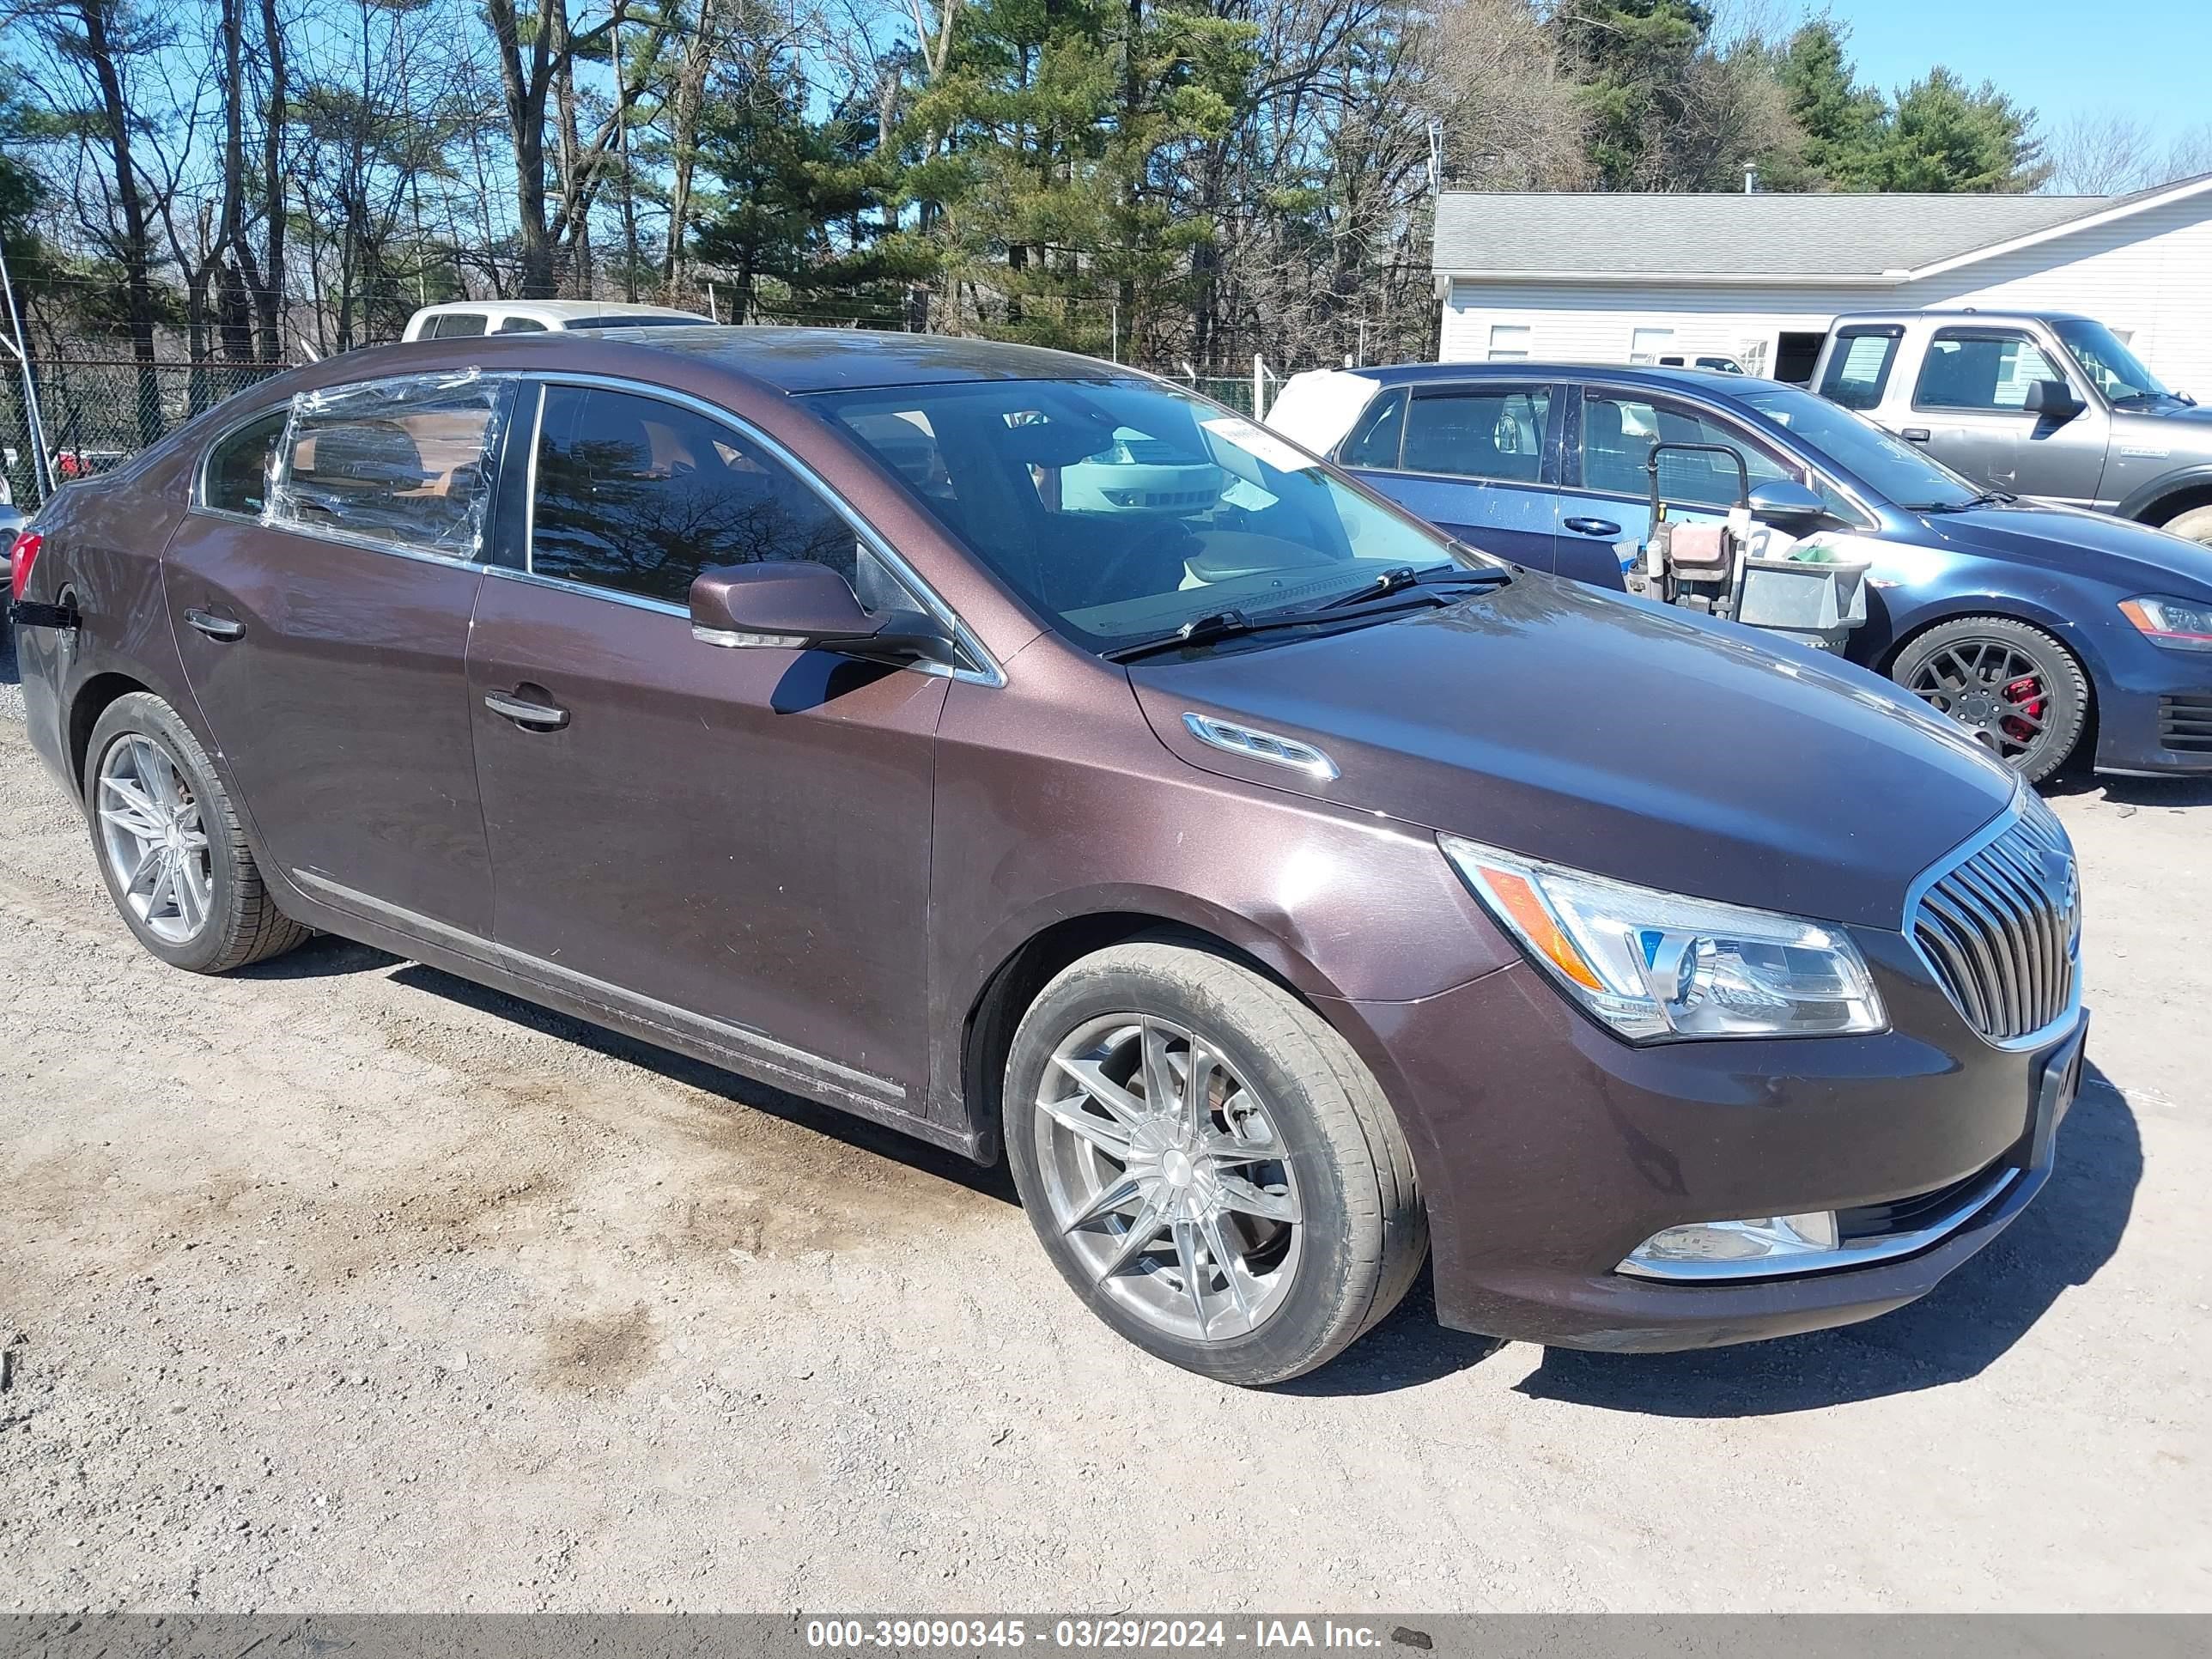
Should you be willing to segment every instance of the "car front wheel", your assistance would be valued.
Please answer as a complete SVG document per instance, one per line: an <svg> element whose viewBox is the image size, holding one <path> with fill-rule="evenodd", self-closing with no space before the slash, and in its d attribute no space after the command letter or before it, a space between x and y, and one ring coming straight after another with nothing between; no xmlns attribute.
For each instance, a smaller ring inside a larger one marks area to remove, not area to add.
<svg viewBox="0 0 2212 1659"><path fill-rule="evenodd" d="M2034 784L2054 774L2074 750L2086 723L2091 696L2088 681L2078 662L2055 638L2033 624L2010 617L1974 617L1942 623L1910 640L1891 665L1891 678L1968 730L1996 756Z"/></svg>
<svg viewBox="0 0 2212 1659"><path fill-rule="evenodd" d="M1248 1387L1281 1382L1326 1364L1401 1299L1426 1253L1426 1224L1405 1137L1375 1080L1337 1031L1280 986L1197 945L1162 939L1112 947L1073 964L1043 988L1016 1032L1006 1073L1006 1116L1010 1161L1028 1215L1056 1267L1096 1314L1136 1345L1192 1371Z"/></svg>

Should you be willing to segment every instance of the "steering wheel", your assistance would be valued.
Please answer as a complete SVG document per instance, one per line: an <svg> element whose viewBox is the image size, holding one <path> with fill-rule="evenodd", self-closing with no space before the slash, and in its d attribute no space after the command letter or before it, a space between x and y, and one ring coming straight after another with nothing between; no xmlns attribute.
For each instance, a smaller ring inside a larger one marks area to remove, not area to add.
<svg viewBox="0 0 2212 1659"><path fill-rule="evenodd" d="M1109 604L1119 599L1141 597L1119 592L1119 579L1139 567L1141 557L1165 553L1170 540L1195 541L1195 537L1180 519L1160 520L1139 534L1097 568L1092 579L1092 604Z"/></svg>

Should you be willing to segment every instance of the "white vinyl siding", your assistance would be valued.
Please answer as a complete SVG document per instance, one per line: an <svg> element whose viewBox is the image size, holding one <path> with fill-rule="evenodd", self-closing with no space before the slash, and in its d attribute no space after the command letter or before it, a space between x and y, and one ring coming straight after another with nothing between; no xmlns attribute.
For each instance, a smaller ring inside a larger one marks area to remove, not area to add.
<svg viewBox="0 0 2212 1659"><path fill-rule="evenodd" d="M1539 361L1620 363L1628 361L1636 329L1672 329L1671 354L1726 353L1758 372L1746 354L1759 347L1769 367L1782 331L1825 332L1838 315L1854 312L1964 307L2073 311L2094 317L2130 337L2130 347L2169 384L2212 400L2212 193L2207 191L1916 282L1769 285L1650 282L1518 284L1455 276L1444 301L1440 354L1445 361L1480 361L1487 356L1494 327L1527 328L1530 357Z"/></svg>

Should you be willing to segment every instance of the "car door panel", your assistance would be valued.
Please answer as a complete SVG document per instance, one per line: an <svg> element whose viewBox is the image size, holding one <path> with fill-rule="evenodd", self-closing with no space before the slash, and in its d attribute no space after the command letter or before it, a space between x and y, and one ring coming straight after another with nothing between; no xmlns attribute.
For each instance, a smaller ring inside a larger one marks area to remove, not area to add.
<svg viewBox="0 0 2212 1659"><path fill-rule="evenodd" d="M481 758L486 830L497 875L496 938L504 948L861 1072L921 1110L926 1052L886 1036L926 1027L926 932L933 735L948 680L811 652L720 648L693 638L687 617L495 572L482 595L470 657L470 710ZM515 696L566 714L557 728L518 722L487 702Z"/></svg>
<svg viewBox="0 0 2212 1659"><path fill-rule="evenodd" d="M1914 386L1904 434L1943 463L1983 487L2086 506L2097 501L2109 440L2110 416L2071 380L2057 348L2044 345L2020 329L1990 328L1940 329L1930 340ZM2019 407L2028 383L2041 378L2065 382L2085 405L2063 419L2030 413Z"/></svg>
<svg viewBox="0 0 2212 1659"><path fill-rule="evenodd" d="M636 388L556 382L547 388L537 432L525 569L495 568L487 579L469 652L469 696L496 891L495 937L520 969L613 997L636 1017L713 1025L716 1041L761 1070L878 1113L927 1113L927 930L935 731L947 678L822 652L719 646L694 636L684 599L699 568L793 556L830 563L865 590L855 528L764 441L707 410Z"/></svg>
<svg viewBox="0 0 2212 1659"><path fill-rule="evenodd" d="M466 696L466 642L483 568L473 561L332 538L199 508L185 515L163 562L166 598L189 686L238 784L264 851L283 870L313 875L470 933L489 933L491 896Z"/></svg>
<svg viewBox="0 0 2212 1659"><path fill-rule="evenodd" d="M1483 380L1423 384L1390 394L1389 411L1402 404L1402 420L1357 431L1344 448L1356 475L1431 524L1485 551L1540 570L1554 568L1557 531L1557 453L1560 422L1557 390L1544 381ZM1378 440L1392 453L1377 455Z"/></svg>
<svg viewBox="0 0 2212 1659"><path fill-rule="evenodd" d="M1536 569L1553 569L1557 496L1553 491L1409 473L1362 471L1354 474L1421 518L1477 548Z"/></svg>

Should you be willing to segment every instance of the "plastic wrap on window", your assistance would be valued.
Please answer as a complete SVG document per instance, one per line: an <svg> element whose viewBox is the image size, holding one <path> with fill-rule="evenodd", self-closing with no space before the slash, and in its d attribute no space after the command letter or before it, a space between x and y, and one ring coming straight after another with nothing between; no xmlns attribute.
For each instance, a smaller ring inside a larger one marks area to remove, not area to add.
<svg viewBox="0 0 2212 1659"><path fill-rule="evenodd" d="M507 382L470 371L398 377L295 394L262 519L264 523L464 560L480 558L491 494L489 458L496 452Z"/></svg>

